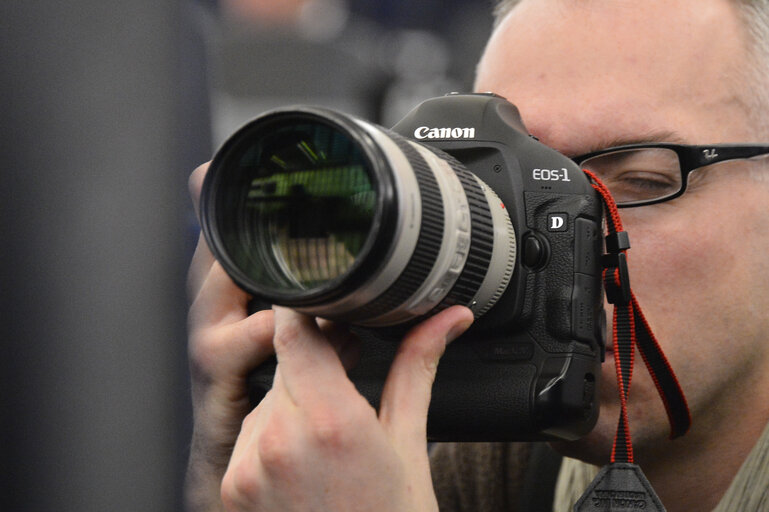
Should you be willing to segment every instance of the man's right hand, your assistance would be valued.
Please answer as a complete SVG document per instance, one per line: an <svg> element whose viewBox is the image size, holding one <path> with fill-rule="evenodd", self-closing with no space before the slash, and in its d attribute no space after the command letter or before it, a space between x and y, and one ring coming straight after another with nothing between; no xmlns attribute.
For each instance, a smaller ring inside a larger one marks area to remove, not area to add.
<svg viewBox="0 0 769 512"><path fill-rule="evenodd" d="M247 315L249 296L233 284L201 238L189 272L189 294L194 298L189 315L189 351L192 381L194 429L186 486L187 505L191 512L220 510L243 511L419 511L437 510L426 449L426 421L432 386L439 359L447 343L461 334L473 321L471 310L457 305L429 318L411 330L401 342L384 385L379 413L366 401L346 375L346 367L358 341L346 328L283 308ZM278 362L273 387L257 408L250 412L246 381L248 373L275 352ZM189 183L196 205L206 165L195 171Z"/></svg>

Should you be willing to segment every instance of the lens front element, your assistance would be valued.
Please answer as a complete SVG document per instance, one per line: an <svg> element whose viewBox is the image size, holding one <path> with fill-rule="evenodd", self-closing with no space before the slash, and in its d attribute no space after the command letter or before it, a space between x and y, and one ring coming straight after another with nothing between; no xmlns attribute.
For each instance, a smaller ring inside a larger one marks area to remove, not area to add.
<svg viewBox="0 0 769 512"><path fill-rule="evenodd" d="M279 295L312 292L343 276L352 267L367 241L375 212L376 195L370 174L370 164L360 148L348 135L330 124L314 121L284 120L254 127L254 132L241 137L228 153L228 173L218 185L217 203L217 224L224 250L234 266L265 293Z"/></svg>

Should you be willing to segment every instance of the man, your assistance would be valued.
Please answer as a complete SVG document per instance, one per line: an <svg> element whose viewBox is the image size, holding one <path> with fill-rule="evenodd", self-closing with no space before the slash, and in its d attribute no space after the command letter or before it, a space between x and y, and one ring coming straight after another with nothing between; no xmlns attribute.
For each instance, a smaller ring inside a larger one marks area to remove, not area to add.
<svg viewBox="0 0 769 512"><path fill-rule="evenodd" d="M526 474L493 453L499 446L441 445L436 449L433 471L440 497L434 496L424 444L425 413L435 364L445 344L470 324L468 310L457 306L423 323L404 340L387 382L382 411L378 418L344 377L343 363L350 341L332 327L283 309L245 318L245 296L236 289L201 246L191 270L190 285L196 300L190 315L196 425L188 484L191 502L203 510L216 510L219 482L227 466L221 496L228 510L437 510L439 500L444 510L516 510L510 495L497 489L516 486L501 475ZM721 510L767 510L768 503L766 462L769 440L760 438L769 420L769 241L769 171L762 160L737 160L691 172L686 193L671 200L622 210L622 219L633 243L630 259L633 288L687 395L694 422L689 435L670 442L666 417L650 378L644 370L636 370L628 404L637 461L670 512L698 510ZM768 112L761 72L764 40L759 29L769 7L727 0L524 0L500 6L500 18L478 68L476 90L497 92L517 105L530 132L544 143L572 157L629 143L735 144L769 140L762 117ZM619 414L613 363L605 362L600 419L594 431L580 441L553 445L564 456L597 465L606 464ZM242 377L273 349L281 361L274 392L240 424L247 410ZM571 473L560 475L566 481L585 468L568 458ZM496 463L495 467L462 466L468 459ZM643 168L632 178L647 185L649 170ZM193 190L198 190L204 167L192 177ZM476 503L459 492L472 488Z"/></svg>

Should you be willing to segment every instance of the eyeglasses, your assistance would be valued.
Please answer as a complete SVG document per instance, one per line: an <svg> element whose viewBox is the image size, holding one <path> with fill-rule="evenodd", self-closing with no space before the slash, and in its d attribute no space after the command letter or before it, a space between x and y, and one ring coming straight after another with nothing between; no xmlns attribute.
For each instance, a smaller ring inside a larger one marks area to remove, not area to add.
<svg viewBox="0 0 769 512"><path fill-rule="evenodd" d="M579 156L573 159L584 169L589 170L598 176L609 189L619 207L634 207L664 202L682 195L686 190L690 172L720 162L739 159L747 159L769 154L769 145L757 145L753 144L733 145L721 144L705 146L662 143L621 145Z"/></svg>

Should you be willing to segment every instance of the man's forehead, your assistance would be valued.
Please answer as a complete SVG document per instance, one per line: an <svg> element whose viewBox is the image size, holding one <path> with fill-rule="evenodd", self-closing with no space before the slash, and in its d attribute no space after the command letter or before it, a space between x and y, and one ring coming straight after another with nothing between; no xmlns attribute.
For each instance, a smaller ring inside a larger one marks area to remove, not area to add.
<svg viewBox="0 0 769 512"><path fill-rule="evenodd" d="M579 143L568 126L578 121L596 128L611 120L614 130L603 137L640 139L643 132L678 131L676 126L693 122L687 109L711 109L715 115L733 102L743 76L738 63L745 58L741 28L733 5L726 0L649 0L644 2L620 0L524 0L499 25L478 68L477 89L497 91L518 105L530 129L537 135L561 144L559 130L569 132L569 142L580 147L569 148L559 147L562 151L580 151L596 144L595 139ZM694 133L681 133L680 138L696 138ZM582 128L584 136L592 133Z"/></svg>

